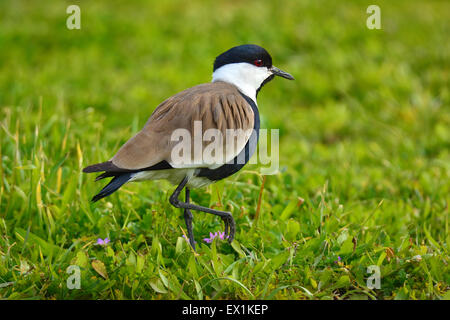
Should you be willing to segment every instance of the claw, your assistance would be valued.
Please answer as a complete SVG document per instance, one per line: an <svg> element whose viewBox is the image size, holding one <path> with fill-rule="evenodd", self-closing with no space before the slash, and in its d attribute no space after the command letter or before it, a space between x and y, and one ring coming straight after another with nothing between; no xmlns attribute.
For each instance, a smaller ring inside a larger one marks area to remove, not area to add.
<svg viewBox="0 0 450 320"><path fill-rule="evenodd" d="M230 243L234 240L235 232L235 228L236 230L234 220L233 222L233 228L231 234L232 232L232 236L230 238Z"/></svg>
<svg viewBox="0 0 450 320"><path fill-rule="evenodd" d="M234 239L236 227L235 222L232 216L230 217L231 223L229 227L230 227L230 235L228 239L229 243L231 243Z"/></svg>
<svg viewBox="0 0 450 320"><path fill-rule="evenodd" d="M225 235L230 243L233 241L235 233L235 222L231 214L230 215L222 218L224 222L225 226Z"/></svg>
<svg viewBox="0 0 450 320"><path fill-rule="evenodd" d="M225 235L226 239L229 235L229 228L228 219L224 217L223 219L224 223L224 227Z"/></svg>

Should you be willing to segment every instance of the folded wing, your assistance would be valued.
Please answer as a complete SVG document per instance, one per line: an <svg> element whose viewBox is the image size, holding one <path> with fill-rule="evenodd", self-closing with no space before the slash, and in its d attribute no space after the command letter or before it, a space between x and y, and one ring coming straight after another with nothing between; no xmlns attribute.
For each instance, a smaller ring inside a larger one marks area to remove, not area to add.
<svg viewBox="0 0 450 320"><path fill-rule="evenodd" d="M215 82L201 85L183 91L161 103L155 110L142 130L123 145L111 160L111 166L125 170L137 170L154 166L162 163L166 163L175 168L216 168L236 157L245 146L252 132L254 124L254 115L251 107L235 86L222 82Z"/></svg>

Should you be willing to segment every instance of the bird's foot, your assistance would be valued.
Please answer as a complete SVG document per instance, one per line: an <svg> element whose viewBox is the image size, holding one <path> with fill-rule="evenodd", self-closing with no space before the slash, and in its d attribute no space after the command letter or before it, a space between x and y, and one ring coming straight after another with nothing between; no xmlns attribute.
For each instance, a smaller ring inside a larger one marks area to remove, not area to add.
<svg viewBox="0 0 450 320"><path fill-rule="evenodd" d="M230 244L234 239L236 227L236 225L233 217L229 211L227 215L220 216L224 222L225 226L225 236L228 240Z"/></svg>

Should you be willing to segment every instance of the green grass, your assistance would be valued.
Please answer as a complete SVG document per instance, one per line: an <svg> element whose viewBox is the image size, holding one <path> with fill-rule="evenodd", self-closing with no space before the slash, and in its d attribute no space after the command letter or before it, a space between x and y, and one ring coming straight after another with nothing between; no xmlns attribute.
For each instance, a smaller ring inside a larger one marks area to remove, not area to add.
<svg viewBox="0 0 450 320"><path fill-rule="evenodd" d="M434 299L450 298L449 242L450 160L450 38L450 3L443 1L377 1L381 8L382 30L368 30L365 24L369 2L275 1L154 1L80 1L82 30L67 30L65 8L73 2L56 1L34 2L12 0L0 1L0 284L0 298L13 299ZM213 59L220 52L240 43L259 43L272 53L275 65L293 74L297 81L274 80L263 89L258 100L264 128L280 128L280 174L262 177L255 164L210 188L192 191L193 202L232 211L237 223L237 237L232 246L225 242L201 243L210 231L224 230L220 219L195 211L194 230L199 249L197 261L181 235L185 227L181 212L167 202L174 187L163 181L129 184L107 199L92 205L88 200L104 185L81 173L82 166L109 159L125 141L140 129L155 107L167 97L190 86L210 81ZM66 287L68 265L81 266L81 290L71 290ZM367 289L366 282L369 265L381 266L381 289ZM112 241L106 248L93 245L98 237L109 237ZM259 195L262 203L257 214Z"/></svg>

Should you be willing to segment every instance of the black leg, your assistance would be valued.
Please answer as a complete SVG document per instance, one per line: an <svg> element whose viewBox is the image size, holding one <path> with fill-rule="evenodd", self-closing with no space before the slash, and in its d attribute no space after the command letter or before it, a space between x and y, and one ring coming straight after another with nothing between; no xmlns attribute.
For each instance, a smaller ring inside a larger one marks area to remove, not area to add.
<svg viewBox="0 0 450 320"><path fill-rule="evenodd" d="M172 205L178 208L182 208L184 209L200 211L213 214L221 217L224 222L225 226L225 235L228 236L228 241L231 242L233 241L235 233L235 222L230 212L220 211L205 207L200 206L186 202L182 202L178 199L181 192L186 185L189 179L186 176L179 185L171 196L169 200Z"/></svg>
<svg viewBox="0 0 450 320"><path fill-rule="evenodd" d="M184 211L184 217L187 229L189 242L194 250L195 252L195 243L192 224L193 216L190 210L185 208ZM188 187L186 187L185 192L185 202L188 203L190 202L190 191Z"/></svg>

